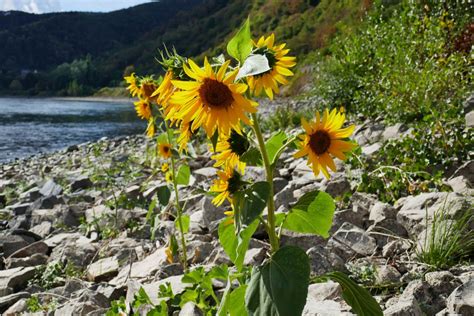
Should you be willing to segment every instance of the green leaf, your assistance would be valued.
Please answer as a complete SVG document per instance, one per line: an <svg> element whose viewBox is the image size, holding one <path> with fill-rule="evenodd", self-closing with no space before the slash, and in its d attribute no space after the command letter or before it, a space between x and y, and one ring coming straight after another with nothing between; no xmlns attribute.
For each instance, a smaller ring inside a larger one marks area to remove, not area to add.
<svg viewBox="0 0 474 316"><path fill-rule="evenodd" d="M181 165L178 171L177 178L176 177L177 184L184 185L188 185L189 183L191 171L190 172L190 167L187 165Z"/></svg>
<svg viewBox="0 0 474 316"><path fill-rule="evenodd" d="M246 58L236 77L236 80L246 77L255 75L263 73L271 70L268 59L265 55L256 54L252 54Z"/></svg>
<svg viewBox="0 0 474 316"><path fill-rule="evenodd" d="M301 315L306 302L309 282L310 268L309 258L303 250L297 247L291 246L286 246L279 249L273 256L270 261L260 267L254 268L245 297L246 308L250 316L286 316Z"/></svg>
<svg viewBox="0 0 474 316"><path fill-rule="evenodd" d="M250 225L244 229L237 235L234 223L228 218L223 219L218 228L219 240L226 253L234 264L240 272L242 270L244 258L251 238L258 226L259 223L257 219Z"/></svg>
<svg viewBox="0 0 474 316"><path fill-rule="evenodd" d="M161 133L158 137L157 135L156 141L157 139L157 144L166 143L168 143L168 137L167 133Z"/></svg>
<svg viewBox="0 0 474 316"><path fill-rule="evenodd" d="M183 227L183 233L187 233L189 231L190 223L190 216L188 215L181 215L181 220ZM180 230L179 225L179 221L180 220L176 219L175 224L176 229Z"/></svg>
<svg viewBox="0 0 474 316"><path fill-rule="evenodd" d="M241 63L244 63L245 59L249 56L252 50L252 43L250 27L250 21L248 17L243 25L237 33L229 42L227 46L227 50L228 54L236 59Z"/></svg>
<svg viewBox="0 0 474 316"><path fill-rule="evenodd" d="M231 291L230 290L230 281L227 288L220 305L217 316L247 316L248 314L245 307L245 294L247 287L246 283Z"/></svg>
<svg viewBox="0 0 474 316"><path fill-rule="evenodd" d="M345 273L338 272L330 272L320 277L326 277L332 280L337 282L341 285L342 289L342 295L347 304L351 306L354 313L360 316L382 316L383 314L381 307L368 291L364 288L360 286L344 274Z"/></svg>
<svg viewBox="0 0 474 316"><path fill-rule="evenodd" d="M159 203L164 206L168 205L171 196L171 192L168 186L165 185L163 186L158 187L157 191L157 195Z"/></svg>
<svg viewBox="0 0 474 316"><path fill-rule="evenodd" d="M151 224L152 227L153 225L153 220L154 210L156 206L157 202L157 200L153 198L148 208L148 210L146 216L146 222Z"/></svg>
<svg viewBox="0 0 474 316"><path fill-rule="evenodd" d="M261 166L262 164L262 157L260 152L257 148L253 147L250 147L240 158L241 161L246 163L247 165L254 166Z"/></svg>
<svg viewBox="0 0 474 316"><path fill-rule="evenodd" d="M325 238L329 237L329 231L332 225L332 223L335 207L334 201L330 195L324 192L316 191L312 191L303 195L297 203L290 211L287 216L286 220L283 225L283 228L302 233L310 233L319 235Z"/></svg>
<svg viewBox="0 0 474 316"><path fill-rule="evenodd" d="M248 226L256 219L261 215L266 206L269 197L270 189L268 182L262 182L257 182L241 193L236 195L237 200L240 205L239 210L240 217L239 221L241 225Z"/></svg>
<svg viewBox="0 0 474 316"><path fill-rule="evenodd" d="M272 136L266 143L265 145L270 163L274 165L274 160L279 149L284 145L286 140L288 138L285 132L281 131Z"/></svg>
<svg viewBox="0 0 474 316"><path fill-rule="evenodd" d="M213 147L213 151L216 152L216 148L219 136L218 130L216 130L210 139Z"/></svg>

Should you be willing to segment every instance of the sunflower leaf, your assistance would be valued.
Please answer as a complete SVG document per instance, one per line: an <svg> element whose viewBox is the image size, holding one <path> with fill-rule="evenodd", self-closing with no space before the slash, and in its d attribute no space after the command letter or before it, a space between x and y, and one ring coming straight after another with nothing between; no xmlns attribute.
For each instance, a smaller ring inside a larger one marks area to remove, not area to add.
<svg viewBox="0 0 474 316"><path fill-rule="evenodd" d="M272 136L266 143L265 145L270 163L273 165L275 163L274 160L278 152L282 146L284 146L286 140L287 140L288 136L282 131L280 131Z"/></svg>
<svg viewBox="0 0 474 316"><path fill-rule="evenodd" d="M213 151L216 152L216 148L219 136L218 130L216 130L210 139L213 147Z"/></svg>
<svg viewBox="0 0 474 316"><path fill-rule="evenodd" d="M316 191L305 193L290 211L287 216L283 224L283 228L296 232L317 234L325 238L329 237L329 231L331 227L335 208L334 201L330 195L324 192Z"/></svg>
<svg viewBox="0 0 474 316"><path fill-rule="evenodd" d="M241 202L239 223L245 226L249 225L256 219L261 215L266 206L269 197L270 189L268 182L264 181L255 183L240 195Z"/></svg>
<svg viewBox="0 0 474 316"><path fill-rule="evenodd" d="M248 17L247 19L237 33L229 42L227 46L227 50L228 54L236 59L242 64L250 54L252 50L252 43L250 27L250 21Z"/></svg>
<svg viewBox="0 0 474 316"><path fill-rule="evenodd" d="M253 147L251 147L240 157L240 161L245 162L247 165L252 166L261 166L262 164L262 157L260 152L257 148Z"/></svg>
<svg viewBox="0 0 474 316"><path fill-rule="evenodd" d="M256 54L252 54L246 58L244 62L237 75L236 80L246 77L260 74L271 70L268 59L265 55Z"/></svg>
<svg viewBox="0 0 474 316"><path fill-rule="evenodd" d="M156 191L158 200L161 205L166 206L169 202L171 195L170 188L169 190L168 186L165 185L163 186L158 187L157 192Z"/></svg>
<svg viewBox="0 0 474 316"><path fill-rule="evenodd" d="M177 184L184 185L188 185L189 183L191 171L190 173L190 167L186 165L181 165L178 171L177 177L176 178Z"/></svg>
<svg viewBox="0 0 474 316"><path fill-rule="evenodd" d="M339 272L331 272L321 276L323 278L328 278L339 283L342 288L342 296L346 303L351 306L353 310L357 315L364 316L371 316L384 315L378 303L366 289L360 286L348 277L343 273Z"/></svg>
<svg viewBox="0 0 474 316"><path fill-rule="evenodd" d="M188 215L181 215L181 220L183 227L183 233L187 233L189 231L190 223L190 216ZM175 225L176 229L180 230L179 222L178 218L177 220L176 218Z"/></svg>

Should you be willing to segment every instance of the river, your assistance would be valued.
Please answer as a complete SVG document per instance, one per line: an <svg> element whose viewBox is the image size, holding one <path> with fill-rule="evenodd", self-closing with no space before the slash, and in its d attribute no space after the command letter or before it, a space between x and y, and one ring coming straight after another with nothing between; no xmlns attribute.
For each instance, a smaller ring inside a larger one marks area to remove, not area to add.
<svg viewBox="0 0 474 316"><path fill-rule="evenodd" d="M110 137L143 133L146 127L146 122L139 120L136 116L132 101L108 101L69 99L37 98L0 98L0 162L6 162L17 158L21 158L40 153L55 151L76 144L97 140L105 136Z"/></svg>

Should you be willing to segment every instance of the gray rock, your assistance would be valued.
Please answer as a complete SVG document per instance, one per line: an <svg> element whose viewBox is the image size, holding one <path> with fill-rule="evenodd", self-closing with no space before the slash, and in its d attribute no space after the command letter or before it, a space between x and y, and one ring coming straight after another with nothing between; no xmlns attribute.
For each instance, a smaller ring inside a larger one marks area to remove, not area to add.
<svg viewBox="0 0 474 316"><path fill-rule="evenodd" d="M289 182L287 179L280 177L275 177L273 181L274 189L274 193L276 193L280 192L283 188L287 186Z"/></svg>
<svg viewBox="0 0 474 316"><path fill-rule="evenodd" d="M0 249L3 250L3 256L6 257L10 256L13 253L17 251L22 248L26 247L31 241L32 240L26 240L22 236L14 235L9 235L5 236L0 236Z"/></svg>
<svg viewBox="0 0 474 316"><path fill-rule="evenodd" d="M466 126L469 127L474 127L474 110L469 112L465 115Z"/></svg>
<svg viewBox="0 0 474 316"><path fill-rule="evenodd" d="M457 287L462 284L455 277L451 272L447 271L438 271L434 272L430 272L426 273L424 277L426 282L437 295L445 298Z"/></svg>
<svg viewBox="0 0 474 316"><path fill-rule="evenodd" d="M474 279L471 280L455 289L449 296L447 300L447 308L449 312L462 315L474 315Z"/></svg>
<svg viewBox="0 0 474 316"><path fill-rule="evenodd" d="M382 252L382 256L386 258L391 258L395 256L406 252L411 248L411 244L407 241L398 239L399 240L394 240L387 243L383 248Z"/></svg>
<svg viewBox="0 0 474 316"><path fill-rule="evenodd" d="M24 288L29 280L34 276L35 272L35 267L27 267L25 268L21 267L10 269L4 270L0 270L0 297L5 296L18 291Z"/></svg>
<svg viewBox="0 0 474 316"><path fill-rule="evenodd" d="M254 266L261 265L262 263L265 259L267 255L267 249L265 248L250 248L252 249L248 249L245 255L244 261L244 265L249 265Z"/></svg>
<svg viewBox="0 0 474 316"><path fill-rule="evenodd" d="M397 123L397 124L386 127L382 135L383 140L388 140L400 138L403 132L407 130L407 128L404 124L400 123Z"/></svg>
<svg viewBox="0 0 474 316"><path fill-rule="evenodd" d="M388 308L383 312L384 316L423 316L424 314L421 309L416 299L412 297L408 298L403 298L399 299L396 303Z"/></svg>
<svg viewBox="0 0 474 316"><path fill-rule="evenodd" d="M472 189L469 181L463 176L456 176L458 177L450 178L447 182L447 184L452 188L453 192L460 193L458 194L468 195L474 192L474 189Z"/></svg>
<svg viewBox="0 0 474 316"><path fill-rule="evenodd" d="M336 271L345 271L345 261L335 253L331 251L320 245L308 249L307 254L310 260L311 274L318 276L329 272Z"/></svg>
<svg viewBox="0 0 474 316"><path fill-rule="evenodd" d="M31 228L30 227L30 231L42 237L43 238L47 237L51 232L52 230L52 223L48 221L44 221L39 224L36 225Z"/></svg>
<svg viewBox="0 0 474 316"><path fill-rule="evenodd" d="M41 254L37 253L29 257L21 258L14 258L8 257L10 258L5 259L5 267L8 269L19 267L26 267L42 265L46 264L48 260L48 256Z"/></svg>
<svg viewBox="0 0 474 316"><path fill-rule="evenodd" d="M49 261L53 261L70 262L75 266L79 268L84 268L89 265L91 261L95 256L98 249L98 245L92 243L90 239L84 238L79 238L75 240L66 240L60 245L55 247L51 253Z"/></svg>
<svg viewBox="0 0 474 316"><path fill-rule="evenodd" d="M45 254L48 252L49 248L47 244L41 241L38 241L20 249L15 252L8 257L11 258L20 258L27 257L31 256L35 254Z"/></svg>
<svg viewBox="0 0 474 316"><path fill-rule="evenodd" d="M31 294L27 292L18 292L20 293L16 293L0 297L0 311L4 311L7 308L14 304L18 301L22 299L29 298ZM6 313L2 314L5 315L9 315Z"/></svg>
<svg viewBox="0 0 474 316"><path fill-rule="evenodd" d="M282 246L296 246L306 251L307 250L317 245L321 245L326 243L324 238L317 235L294 232L289 230L283 229L280 240Z"/></svg>
<svg viewBox="0 0 474 316"><path fill-rule="evenodd" d="M3 314L5 316L12 316L23 315L23 313L27 311L28 308L26 299L21 299L17 301L6 310Z"/></svg>
<svg viewBox="0 0 474 316"><path fill-rule="evenodd" d="M277 210L280 206L286 207L284 208L288 209L290 204L294 202L296 202L296 200L293 195L294 188L293 188L291 184L288 184L288 185L275 195L274 200L275 198L275 206Z"/></svg>
<svg viewBox="0 0 474 316"><path fill-rule="evenodd" d="M217 169L213 167L204 167L206 168L201 168L193 171L193 175L195 178L197 183L208 182L210 181L217 176Z"/></svg>
<svg viewBox="0 0 474 316"><path fill-rule="evenodd" d="M80 190L91 188L93 186L93 182L91 181L89 177L85 176L80 176L72 181L70 185L71 191L74 192Z"/></svg>
<svg viewBox="0 0 474 316"><path fill-rule="evenodd" d="M369 211L369 220L375 223L384 221L386 219L396 219L397 211L394 207L389 204L381 202L375 202L377 203L373 204Z"/></svg>
<svg viewBox="0 0 474 316"><path fill-rule="evenodd" d="M342 303L331 300L317 301L308 298L305 306L303 310L302 316L332 316L336 315L345 316L354 315L348 311L351 309L345 307Z"/></svg>
<svg viewBox="0 0 474 316"><path fill-rule="evenodd" d="M334 178L330 179L323 190L327 193L331 195L333 197L343 196L345 193L350 192L351 188L350 182L344 177L342 177L338 179Z"/></svg>
<svg viewBox="0 0 474 316"><path fill-rule="evenodd" d="M201 205L201 209L203 213L203 224L208 227L209 227L211 223L221 219L225 217L225 216L224 212L228 209L225 207L226 203L225 202L222 206L216 207L212 202L212 198L205 196L207 197L203 197L200 203Z"/></svg>
<svg viewBox="0 0 474 316"><path fill-rule="evenodd" d="M95 262L88 266L87 271L87 279L92 282L100 282L104 281L109 280L118 274L119 264L118 260L114 257L108 257L99 260Z"/></svg>
<svg viewBox="0 0 474 316"><path fill-rule="evenodd" d="M205 242L197 240L195 240L187 243L187 255L188 261L194 264L200 263L202 262L207 258L208 258L214 248L214 246L209 242Z"/></svg>
<svg viewBox="0 0 474 316"><path fill-rule="evenodd" d="M184 304L179 313L178 316L202 316L203 314L199 308L192 302L186 302L188 303Z"/></svg>
<svg viewBox="0 0 474 316"><path fill-rule="evenodd" d="M349 223L344 223L336 232L329 241L334 240L342 244L351 250L355 254L361 256L369 256L375 253L377 247L375 239L367 234L364 230L356 226Z"/></svg>
<svg viewBox="0 0 474 316"><path fill-rule="evenodd" d="M61 186L55 183L54 180L51 179L47 181L40 190L40 194L46 197L55 196L62 194L63 190Z"/></svg>
<svg viewBox="0 0 474 316"><path fill-rule="evenodd" d="M35 187L34 187L25 192L21 193L19 197L21 201L28 202L33 202L41 197L40 190L39 188Z"/></svg>
<svg viewBox="0 0 474 316"><path fill-rule="evenodd" d="M364 218L369 216L370 209L378 202L375 195L371 194L364 193L358 192L354 192L354 193L351 198L352 207L354 212L358 214Z"/></svg>
<svg viewBox="0 0 474 316"><path fill-rule="evenodd" d="M378 266L377 268L376 281L378 284L385 284L396 283L400 282L401 275L399 271L395 268L392 266L388 265L384 265L382 266Z"/></svg>
<svg viewBox="0 0 474 316"><path fill-rule="evenodd" d="M7 206L7 208L6 209L12 212L15 216L24 215L30 207L33 204L31 203L23 203L21 204L20 203L16 204Z"/></svg>
<svg viewBox="0 0 474 316"><path fill-rule="evenodd" d="M470 185L474 183L474 160L470 160L470 161L465 162L462 166L457 169L451 177L452 178L463 176L468 181Z"/></svg>
<svg viewBox="0 0 474 316"><path fill-rule="evenodd" d="M362 147L362 154L365 156L370 158L371 157L375 154L382 148L382 144L380 143L373 143L373 144L366 146Z"/></svg>

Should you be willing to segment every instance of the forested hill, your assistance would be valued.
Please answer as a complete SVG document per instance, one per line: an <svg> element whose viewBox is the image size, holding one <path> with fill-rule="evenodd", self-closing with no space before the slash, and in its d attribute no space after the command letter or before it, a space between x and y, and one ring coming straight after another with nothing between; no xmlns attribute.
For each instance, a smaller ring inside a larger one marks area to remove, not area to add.
<svg viewBox="0 0 474 316"><path fill-rule="evenodd" d="M273 1L253 0L163 0L109 13L83 13L75 12L44 14L39 15L20 12L0 12L0 94L58 95L88 95L105 86L120 86L124 72L135 71L142 74L158 72L158 66L155 60L157 50L165 45L174 46L182 55L200 57L204 54L224 49L226 41L247 16L251 16L255 36L273 31L282 40L288 41L295 54L303 54L325 46L328 38L348 26L358 23L372 1L346 0L335 3L329 0L277 0Z"/></svg>

